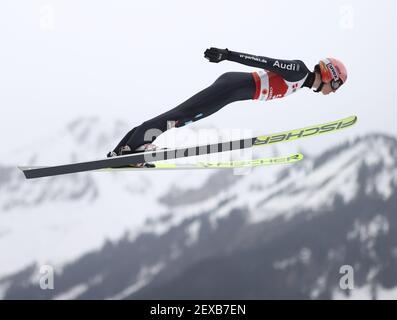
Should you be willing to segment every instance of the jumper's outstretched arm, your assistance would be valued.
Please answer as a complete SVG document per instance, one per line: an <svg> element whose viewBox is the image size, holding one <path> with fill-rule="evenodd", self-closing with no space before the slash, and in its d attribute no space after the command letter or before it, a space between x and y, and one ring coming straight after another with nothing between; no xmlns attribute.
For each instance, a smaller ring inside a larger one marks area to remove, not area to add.
<svg viewBox="0 0 397 320"><path fill-rule="evenodd" d="M253 55L245 53L236 52L226 49L210 48L205 51L205 56L210 62L214 62L216 63L225 60L227 60L243 64L248 66L260 68L270 71L282 76L285 80L293 82L300 81L311 72L301 60L288 60L269 58L269 57Z"/></svg>

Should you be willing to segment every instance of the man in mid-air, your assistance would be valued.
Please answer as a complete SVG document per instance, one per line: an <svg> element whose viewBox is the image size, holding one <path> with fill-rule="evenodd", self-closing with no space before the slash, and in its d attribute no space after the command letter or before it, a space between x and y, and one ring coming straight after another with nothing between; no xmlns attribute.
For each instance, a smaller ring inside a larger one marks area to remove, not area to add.
<svg viewBox="0 0 397 320"><path fill-rule="evenodd" d="M333 58L327 58L320 61L311 72L301 60L282 60L236 52L225 49L212 48L205 50L204 56L211 62L218 63L224 60L232 61L253 67L263 69L256 72L228 72L223 74L211 85L174 108L147 121L129 131L114 149L106 155L110 157L155 150L156 148L152 143L157 137L151 137L147 141L145 135L148 130L153 129L163 132L174 127L178 128L209 116L232 102L247 100L269 100L284 97L304 87L317 89L314 92L320 92L326 95L339 89L341 85L345 83L347 78L347 71L342 62ZM151 163L143 163L134 166L140 167L144 166L151 167Z"/></svg>

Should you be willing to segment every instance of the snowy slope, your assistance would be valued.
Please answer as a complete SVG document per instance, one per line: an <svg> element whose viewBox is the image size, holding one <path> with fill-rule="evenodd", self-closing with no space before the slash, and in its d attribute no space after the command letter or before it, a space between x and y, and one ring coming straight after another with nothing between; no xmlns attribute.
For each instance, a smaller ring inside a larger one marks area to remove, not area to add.
<svg viewBox="0 0 397 320"><path fill-rule="evenodd" d="M391 137L373 134L341 144L317 156L306 155L305 161L291 166L257 168L247 172L210 171L118 173L88 173L29 181L24 180L21 174L11 167L13 162L34 164L51 163L54 153L58 163L96 158L111 148L111 144L119 139L126 130L120 122L100 133L97 129L107 127L97 119L85 119L73 123L53 137L54 149L34 155L41 145L48 145L49 141L39 142L15 153L13 161L1 166L0 195L0 252L4 258L0 268L0 287L4 296L54 298L106 298L151 297L151 285L163 285L181 276L197 263L226 251L238 256L241 248L254 247L266 239L270 239L297 225L300 220L321 221L329 218L338 230L346 229L346 241L359 242L373 257L378 237L392 236L394 222L384 215L394 206L397 187L397 140ZM55 265L61 284L59 290L52 294L33 291L34 281L29 285L19 279L18 272L28 273L30 280L41 264ZM274 253L273 269L285 272L301 264L309 266L317 258L311 249L301 248L282 257L281 253ZM314 280L316 284L304 294L312 298L321 297L327 275L323 274ZM379 212L370 211L371 218L361 221L355 208L357 202L377 206ZM345 298L339 291L327 287L326 297ZM344 211L349 212L351 222L339 220ZM382 296L390 296L394 292L393 285ZM328 248L331 259L336 248ZM252 232L258 228L265 228L266 232ZM291 241L287 232L283 241ZM74 279L65 283L61 279ZM278 152L273 149L266 154ZM109 262L113 271L109 273ZM359 287L366 288L363 282ZM88 260L91 266L87 269Z"/></svg>
<svg viewBox="0 0 397 320"><path fill-rule="evenodd" d="M331 209L336 199L341 198L346 204L356 197L359 190L359 177L361 165L376 169L375 175L366 183L365 190L367 195L377 194L386 200L390 197L393 189L397 184L397 167L396 140L374 135L368 139L358 139L340 147L343 151L334 150L328 154L324 154L318 157L307 156L303 162L287 168L281 175L267 175L268 168L257 168L236 183L229 186L217 194L202 200L184 205L173 206L174 220L169 220L169 224L177 224L181 221L206 211L212 211L211 219L214 223L235 207L246 207L250 213L249 220L253 223L265 220L271 220L279 216L290 218L295 214L305 210L317 211ZM228 199L232 199L226 205L216 210L217 204ZM161 228L167 230L166 224L161 223ZM370 150L377 150L371 153Z"/></svg>
<svg viewBox="0 0 397 320"><path fill-rule="evenodd" d="M116 240L128 231L132 234L138 232L145 221L162 215L167 210L166 206L158 202L157 198L172 186L176 186L182 189L197 186L203 183L210 172L204 171L151 172L85 173L33 180L25 180L21 172L16 169L16 165L52 165L103 158L130 128L125 122L117 121L110 124L99 118L78 119L57 132L52 132L38 141L33 141L14 150L0 163L0 252L5 253L6 258L0 265L0 277L20 270L32 263L61 265L68 261L72 261L85 253L102 246L106 240ZM201 141L189 131L180 133L179 141L184 140L184 145ZM214 141L215 130L206 130L210 133L205 141ZM231 160L224 153L222 160ZM178 136L168 140L178 142ZM163 139L159 138L160 146ZM186 138L188 132L191 136Z"/></svg>
<svg viewBox="0 0 397 320"><path fill-rule="evenodd" d="M190 203L179 204L168 196L162 199L171 206L173 214L167 220L152 224L147 228L166 238L172 233L185 232L184 245L178 246L177 252L181 260L193 259L171 278L166 274L177 267L173 264L159 273L158 277L139 292L131 294L130 298L197 298L226 299L230 298L359 299L396 299L397 277L397 139L375 134L359 138L331 149L316 157L306 157L305 161L267 179L260 173L264 168L255 170L255 174L246 176L229 184L223 191L204 198L191 199ZM347 264L355 268L355 289L345 292L339 288L340 267ZM186 194L182 192L176 196L181 199ZM213 252L205 246L216 247ZM206 187L211 189L211 182Z"/></svg>
<svg viewBox="0 0 397 320"><path fill-rule="evenodd" d="M0 164L0 250L6 257L0 265L0 277L21 269L34 262L49 263L57 265L76 258L88 251L101 246L106 239L119 239L126 231L131 231L153 215L159 214L164 206L155 202L155 196L166 190L175 179L179 179L181 185L186 184L193 185L201 180L205 174L190 180L184 178L189 173L179 172L171 173L163 172L151 173L86 173L34 180L25 180L22 174L15 168L17 164L32 165L55 164L102 158L127 131L126 123L114 122L111 127L97 118L78 120L69 124L66 128L50 135L41 141L31 143L18 149L9 156L5 157L6 163Z"/></svg>

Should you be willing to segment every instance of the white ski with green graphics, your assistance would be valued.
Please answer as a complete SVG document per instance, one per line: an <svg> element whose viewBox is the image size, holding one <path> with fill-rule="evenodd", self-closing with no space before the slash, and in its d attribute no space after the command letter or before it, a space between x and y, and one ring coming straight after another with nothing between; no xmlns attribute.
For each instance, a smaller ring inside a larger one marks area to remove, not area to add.
<svg viewBox="0 0 397 320"><path fill-rule="evenodd" d="M30 167L19 167L23 172L26 178L29 179L53 176L80 172L91 171L102 169L120 167L124 167L141 163L149 163L173 159L223 152L254 147L261 146L272 145L277 143L294 141L300 139L339 131L352 126L357 122L357 116L351 116L343 119L322 124L310 126L303 128L249 138L218 143L172 149L163 149L147 152L137 153L121 156L83 162L52 166Z"/></svg>
<svg viewBox="0 0 397 320"><path fill-rule="evenodd" d="M250 160L241 160L225 162L201 162L184 164L180 163L153 162L154 167L132 167L108 168L99 169L94 171L108 172L127 171L133 172L136 171L177 170L204 169L223 169L246 168L252 168L261 166L265 166L281 164L287 164L294 163L300 161L304 158L303 154L299 153L287 156L263 158L254 159Z"/></svg>

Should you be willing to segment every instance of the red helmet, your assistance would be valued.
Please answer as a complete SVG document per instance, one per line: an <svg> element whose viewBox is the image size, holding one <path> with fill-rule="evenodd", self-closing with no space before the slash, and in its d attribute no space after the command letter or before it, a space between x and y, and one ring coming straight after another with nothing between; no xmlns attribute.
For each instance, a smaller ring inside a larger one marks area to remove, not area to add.
<svg viewBox="0 0 397 320"><path fill-rule="evenodd" d="M342 62L334 58L327 58L319 61L319 69L323 83L330 83L333 90L336 91L342 84L346 82L347 78L347 72L346 68Z"/></svg>

